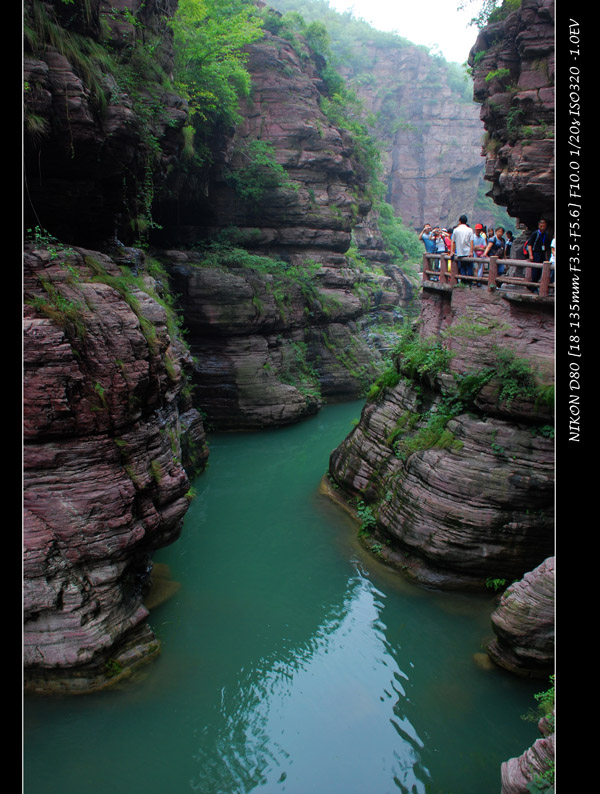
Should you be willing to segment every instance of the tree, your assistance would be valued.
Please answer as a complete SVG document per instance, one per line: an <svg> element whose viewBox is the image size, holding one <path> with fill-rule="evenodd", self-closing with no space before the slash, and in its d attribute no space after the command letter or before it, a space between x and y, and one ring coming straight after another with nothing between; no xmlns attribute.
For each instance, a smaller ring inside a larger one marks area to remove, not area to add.
<svg viewBox="0 0 600 794"><path fill-rule="evenodd" d="M175 48L175 81L178 92L188 100L191 118L197 131L204 139L218 123L233 125L239 121L238 109L240 96L248 95L251 84L250 77L245 67L247 57L244 47L262 36L262 21L253 0L179 0L178 11L172 22Z"/></svg>

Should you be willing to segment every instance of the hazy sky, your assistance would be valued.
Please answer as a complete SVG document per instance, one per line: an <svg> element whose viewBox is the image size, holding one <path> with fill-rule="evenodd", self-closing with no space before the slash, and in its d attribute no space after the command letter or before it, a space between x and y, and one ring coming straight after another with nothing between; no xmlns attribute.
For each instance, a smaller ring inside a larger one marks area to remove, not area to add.
<svg viewBox="0 0 600 794"><path fill-rule="evenodd" d="M466 61L471 48L475 43L479 30L468 23L475 14L479 4L475 2L467 3L467 10L457 11L458 2L450 0L329 0L329 6L338 11L352 11L355 17L365 20L380 30L395 32L414 43L430 47L433 52L440 52L447 61L461 64Z"/></svg>

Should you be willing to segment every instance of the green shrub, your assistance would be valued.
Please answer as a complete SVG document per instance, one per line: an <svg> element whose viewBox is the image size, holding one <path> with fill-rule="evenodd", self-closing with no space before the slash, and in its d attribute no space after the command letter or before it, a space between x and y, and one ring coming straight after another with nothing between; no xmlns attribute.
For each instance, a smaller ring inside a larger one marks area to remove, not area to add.
<svg viewBox="0 0 600 794"><path fill-rule="evenodd" d="M271 142L257 139L239 146L236 151L238 157L242 162L241 166L231 169L228 173L226 178L234 186L237 193L244 201L255 202L260 200L267 189L286 188L296 189L297 185L289 180L285 168L275 160L275 148Z"/></svg>
<svg viewBox="0 0 600 794"><path fill-rule="evenodd" d="M448 369L453 354L444 346L442 342L432 337L424 339L420 336L416 327L406 324L392 353L397 359L399 369L409 377L417 380L426 375L432 377Z"/></svg>
<svg viewBox="0 0 600 794"><path fill-rule="evenodd" d="M501 383L498 398L501 403L505 403L507 407L516 399L537 398L539 385L535 374L529 362L517 356L511 349L495 346L494 377Z"/></svg>
<svg viewBox="0 0 600 794"><path fill-rule="evenodd" d="M376 525L376 518L372 508L364 503L366 502L357 499L356 506L358 517L360 521L360 534L369 534Z"/></svg>
<svg viewBox="0 0 600 794"><path fill-rule="evenodd" d="M489 82L494 79L502 79L506 77L510 76L510 69L506 68L498 68L500 69L493 70L488 73L485 78L485 82Z"/></svg>

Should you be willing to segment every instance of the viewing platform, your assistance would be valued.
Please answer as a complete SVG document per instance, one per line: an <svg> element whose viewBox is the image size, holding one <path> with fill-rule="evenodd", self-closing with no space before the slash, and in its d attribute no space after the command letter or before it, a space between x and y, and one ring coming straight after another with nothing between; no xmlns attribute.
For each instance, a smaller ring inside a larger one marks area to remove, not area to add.
<svg viewBox="0 0 600 794"><path fill-rule="evenodd" d="M458 273L458 261L446 253L423 253L422 283L424 287L435 289L448 290L462 284L473 284L490 292L501 290L507 294L518 294L537 301L554 301L554 265L549 262L534 263L527 260L499 259L495 256L487 257L465 257L461 261L473 264L473 270L476 274L483 264L482 275L467 276ZM540 281L532 281L533 270L541 270ZM504 274L498 273L498 264L505 265Z"/></svg>

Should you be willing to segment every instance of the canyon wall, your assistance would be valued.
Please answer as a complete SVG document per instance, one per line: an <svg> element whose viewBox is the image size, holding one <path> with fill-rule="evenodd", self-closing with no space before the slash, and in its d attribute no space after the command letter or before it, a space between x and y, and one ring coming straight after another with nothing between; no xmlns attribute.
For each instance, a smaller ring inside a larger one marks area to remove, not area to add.
<svg viewBox="0 0 600 794"><path fill-rule="evenodd" d="M387 199L406 225L421 231L425 222L454 227L463 213L487 223L490 217L478 194L483 179L484 163L480 150L484 130L472 93L470 81L461 66L446 62L444 58L402 37L402 18L398 20L398 33L381 32L349 12L338 13L317 0L273 0L272 5L283 12L300 12L307 22L322 22L328 29L334 62L362 102L370 120L371 129L382 150ZM424 24L436 24L428 20L424 19Z"/></svg>
<svg viewBox="0 0 600 794"><path fill-rule="evenodd" d="M243 120L231 137L225 137L204 193L178 188L176 199L157 202L157 212L164 230L157 237L180 247L160 250L159 256L169 271L189 335L188 340L196 362L194 373L196 396L213 428L250 428L286 424L317 410L324 400L358 398L380 371L382 360L369 328L401 317L413 297L413 284L398 265L393 265L372 215L368 176L359 159L351 135L330 122L319 106L324 89L315 54L267 31L262 39L248 47L248 67L253 83L252 97L241 105ZM283 183L255 192L250 198L242 195L230 175L245 166L254 144L267 145L286 175ZM195 251L181 245L192 241L213 240L213 244Z"/></svg>
<svg viewBox="0 0 600 794"><path fill-rule="evenodd" d="M110 6L99 0L80 6L30 0L25 5L25 217L29 240L25 249L24 643L26 688L38 692L84 692L114 683L159 651L144 603L152 583L152 552L177 538L190 498L189 479L202 470L207 458L203 416L220 427L260 427L293 422L318 409L324 400L357 397L381 368L379 325L400 316L412 298L412 283L387 253L370 206L367 177L350 134L327 120L318 107L323 85L315 55L303 44L300 50L268 33L248 51L254 90L242 108L239 127L213 130L211 167L196 168L184 157L188 104L172 87L173 47L168 20L177 4L123 0ZM253 142L268 146L283 173L283 181L248 200L239 190L245 179L246 156ZM181 295L176 314L173 293Z"/></svg>
<svg viewBox="0 0 600 794"><path fill-rule="evenodd" d="M496 203L506 207L510 215L518 218L529 230L536 229L539 217L545 217L551 227L554 219L554 172L555 168L554 145L554 79L555 63L554 0L522 0L520 8L503 19L482 29L468 57L474 76L474 97L481 105L481 118L487 131L484 151L486 156L485 179L492 183L491 193Z"/></svg>
<svg viewBox="0 0 600 794"><path fill-rule="evenodd" d="M159 643L148 625L144 599L152 583L152 552L178 537L189 502L190 478L203 469L207 453L201 416L191 403L186 379L192 362L177 327L164 271L138 248L126 247L116 236L129 240L139 236L148 207L148 169L151 152L158 174L167 169L176 151L174 139L185 119L183 103L157 80L148 80L147 91L160 98L161 110L149 117L143 100L117 84L114 72L100 68L101 60L132 45L140 24L155 44L154 67L168 70L172 47L163 16L177 5L121 1L110 8L98 0L80 7L31 1L25 4L25 221L30 225L24 253L24 649L25 689L38 692L84 692L114 683L159 651ZM121 76L131 77L126 61Z"/></svg>
<svg viewBox="0 0 600 794"><path fill-rule="evenodd" d="M331 456L329 471L334 497L339 490L351 504L364 503L374 519L367 543L407 576L425 584L448 588L484 588L487 580L511 581L524 575L553 552L553 459L552 406L542 396L553 384L553 307L524 305L499 294L459 287L452 291L423 290L421 335L410 343L425 350L420 372L413 369L408 355L398 354L394 369L387 374L364 407L360 423ZM532 386L526 390L515 380L515 390L508 390L511 368L518 364L520 377L528 371ZM437 372L428 366L437 354L445 357Z"/></svg>
<svg viewBox="0 0 600 794"><path fill-rule="evenodd" d="M360 62L365 58L370 60L369 81L356 82L357 90L367 107L376 117L375 132L382 146L388 201L407 224L420 231L426 222L452 228L463 213L472 219L477 200L477 191L483 175L484 165L480 152L483 130L477 107L465 93L462 86L451 86L449 73L441 62L419 47L402 45L381 46L378 42L367 40L361 47ZM349 67L345 72L351 83L356 76Z"/></svg>
<svg viewBox="0 0 600 794"><path fill-rule="evenodd" d="M181 392L190 358L169 326L168 313L158 297L151 297L157 282L146 272L144 284L128 281L113 258L92 250L26 245L24 264L24 644L25 686L28 691L89 691L126 675L138 663L158 652L159 644L147 624L148 611L142 603L151 583L151 553L178 538L189 501L190 483L182 462L181 429L188 429L186 443L195 447L195 474L207 460L201 418ZM145 264L135 259L140 275Z"/></svg>

